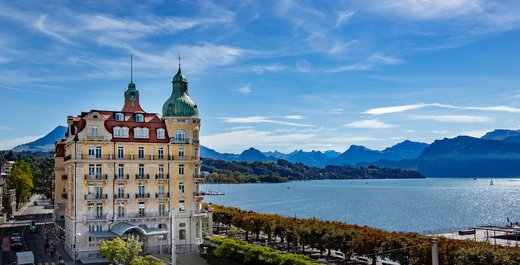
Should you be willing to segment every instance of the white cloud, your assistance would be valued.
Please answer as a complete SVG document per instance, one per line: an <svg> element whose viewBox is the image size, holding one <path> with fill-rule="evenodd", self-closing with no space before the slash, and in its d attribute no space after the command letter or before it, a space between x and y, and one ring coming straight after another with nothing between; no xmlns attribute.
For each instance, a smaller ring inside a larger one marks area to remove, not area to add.
<svg viewBox="0 0 520 265"><path fill-rule="evenodd" d="M237 91L243 94L247 94L252 92L251 85L252 84L248 84L244 86L239 88L238 90L237 88Z"/></svg>
<svg viewBox="0 0 520 265"><path fill-rule="evenodd" d="M343 11L339 11L337 15L336 23L335 27L338 28L340 27L348 21L355 13L354 11L348 10L341 10Z"/></svg>
<svg viewBox="0 0 520 265"><path fill-rule="evenodd" d="M477 14L482 12L483 8L483 1L479 0L380 0L377 5L372 5L370 9L384 13L396 14L411 19L448 19L454 17L471 14Z"/></svg>
<svg viewBox="0 0 520 265"><path fill-rule="evenodd" d="M300 127L313 127L313 125L304 124L285 121L274 120L266 117L258 116L253 116L251 117L223 117L220 119L224 122L229 123L267 123L285 125Z"/></svg>
<svg viewBox="0 0 520 265"><path fill-rule="evenodd" d="M344 109L340 108L334 108L336 109L331 109L330 112L330 114L339 114L343 113Z"/></svg>
<svg viewBox="0 0 520 265"><path fill-rule="evenodd" d="M405 61L396 57L385 56L378 53L374 53L362 62L358 63L350 64L330 69L327 71L334 73L340 72L357 71L361 71L372 70L382 65L395 65L403 63Z"/></svg>
<svg viewBox="0 0 520 265"><path fill-rule="evenodd" d="M468 136L472 137L479 138L486 134L488 132L492 130L477 130L475 131L471 131L460 133L460 135L464 136Z"/></svg>
<svg viewBox="0 0 520 265"><path fill-rule="evenodd" d="M494 119L489 117L483 116L461 115L414 115L409 117L412 119L417 120L428 120L440 122L461 123L487 122L492 121Z"/></svg>
<svg viewBox="0 0 520 265"><path fill-rule="evenodd" d="M490 107L458 106L436 103L427 104L423 103L418 104L402 105L396 106L377 108L370 109L362 113L365 113L363 114L379 115L402 112L424 108L429 107L436 107L454 109L469 110L490 111L503 112L516 113L520 113L520 108L518 108L507 106L488 106Z"/></svg>
<svg viewBox="0 0 520 265"><path fill-rule="evenodd" d="M0 142L0 150L7 150L19 145L34 141L44 136L41 135L39 136L26 136L18 137L6 140L2 142Z"/></svg>
<svg viewBox="0 0 520 265"><path fill-rule="evenodd" d="M69 40L61 35L49 29L45 26L45 21L47 17L47 15L41 15L35 24L35 26L39 31L48 35L62 42L66 43L70 43L70 40Z"/></svg>
<svg viewBox="0 0 520 265"><path fill-rule="evenodd" d="M354 121L350 123L344 125L345 127L352 128L361 128L374 129L393 128L397 126L391 124L387 124L378 120L360 120L358 121Z"/></svg>
<svg viewBox="0 0 520 265"><path fill-rule="evenodd" d="M288 115L283 117L286 119L293 120L302 120L306 118L300 115Z"/></svg>

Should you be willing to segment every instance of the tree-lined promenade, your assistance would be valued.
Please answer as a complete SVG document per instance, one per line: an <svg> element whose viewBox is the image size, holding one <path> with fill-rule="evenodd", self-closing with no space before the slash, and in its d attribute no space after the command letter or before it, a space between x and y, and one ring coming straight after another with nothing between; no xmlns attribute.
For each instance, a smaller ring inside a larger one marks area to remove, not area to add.
<svg viewBox="0 0 520 265"><path fill-rule="evenodd" d="M404 264L431 264L431 237L416 233L402 232L391 232L364 226L353 225L340 222L318 220L314 218L306 219L286 217L273 214L262 214L240 210L238 208L213 205L213 221L227 228L227 232L233 236L233 227L239 228L245 232L245 241L259 241L261 233L267 237L267 243L272 246L284 243L286 252L308 254L308 249L317 249L325 255L330 255L332 250L341 251L347 260L354 256L361 256L385 258ZM439 241L439 258L440 264L447 264L464 265L468 264L483 265L507 265L520 264L520 248L500 246L482 242L449 239L441 237Z"/></svg>

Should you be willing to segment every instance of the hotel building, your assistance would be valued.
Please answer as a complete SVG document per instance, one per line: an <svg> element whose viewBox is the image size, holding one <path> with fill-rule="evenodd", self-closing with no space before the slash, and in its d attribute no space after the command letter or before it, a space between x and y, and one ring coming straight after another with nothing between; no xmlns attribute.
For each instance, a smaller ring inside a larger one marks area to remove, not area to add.
<svg viewBox="0 0 520 265"><path fill-rule="evenodd" d="M188 83L180 68L172 80L172 93L163 106L162 115L145 112L140 106L138 90L132 80L124 94L124 107L119 111L94 110L67 117L68 129L64 139L56 143L54 196L56 224L61 227L65 237L65 250L72 257L78 259L90 259L99 257L99 247L102 240L117 237L125 238L132 234L138 235L143 242L144 252L158 252L161 245L163 254L171 251L173 243L177 253L195 251L202 240L203 235L211 231L211 214L202 205L203 197L199 189L203 180L200 174L200 150L199 139L200 121L197 104L188 95Z"/></svg>

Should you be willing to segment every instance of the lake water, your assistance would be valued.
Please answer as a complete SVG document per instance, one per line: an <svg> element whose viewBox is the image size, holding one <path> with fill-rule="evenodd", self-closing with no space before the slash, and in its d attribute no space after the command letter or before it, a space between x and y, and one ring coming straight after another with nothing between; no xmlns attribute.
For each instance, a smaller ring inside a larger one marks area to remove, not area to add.
<svg viewBox="0 0 520 265"><path fill-rule="evenodd" d="M490 185L490 179L434 179L388 180L321 180L275 184L207 184L202 189L226 192L225 196L205 196L204 201L264 213L274 213L294 217L316 217L320 219L341 221L353 224L363 225L396 231L410 231L421 232L432 229L443 229L490 224L505 224L508 217L513 222L520 221L520 179L493 179L494 185Z"/></svg>

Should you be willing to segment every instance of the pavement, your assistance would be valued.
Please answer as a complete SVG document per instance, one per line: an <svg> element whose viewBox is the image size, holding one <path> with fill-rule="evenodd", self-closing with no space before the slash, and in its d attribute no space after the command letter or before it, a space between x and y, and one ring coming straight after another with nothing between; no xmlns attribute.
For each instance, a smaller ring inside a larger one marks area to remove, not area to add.
<svg viewBox="0 0 520 265"><path fill-rule="evenodd" d="M14 219L0 225L0 237L9 236L15 232L21 233L23 240L23 247L19 249L10 249L10 251L3 251L0 257L1 264L11 264L11 261L16 260L16 252L23 251L33 251L35 258L35 264L48 265L58 264L58 257L62 256L67 264L73 264L63 249L63 241L57 235L53 222L52 214L53 210L49 199L43 199L43 196L37 194L32 196L28 203L14 213ZM45 250L44 245L47 239L56 248L56 253L52 256ZM31 233L29 227L31 220L35 221L37 226L36 233ZM37 205L33 205L36 200Z"/></svg>

